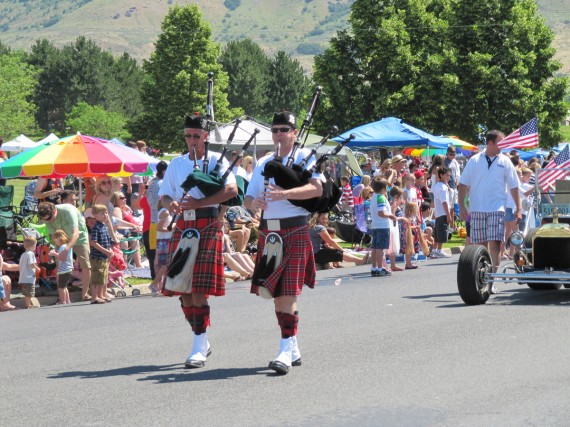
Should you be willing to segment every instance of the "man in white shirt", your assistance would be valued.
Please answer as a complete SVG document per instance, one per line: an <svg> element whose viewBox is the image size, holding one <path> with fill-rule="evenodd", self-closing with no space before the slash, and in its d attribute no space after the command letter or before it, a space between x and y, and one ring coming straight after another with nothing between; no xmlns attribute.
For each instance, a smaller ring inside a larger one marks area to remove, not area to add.
<svg viewBox="0 0 570 427"><path fill-rule="evenodd" d="M293 150L295 140L298 132L293 114L287 111L274 114L271 130L276 150L282 159L275 158L275 154L269 154L258 161L245 197L245 207L253 211L263 210L263 216L259 229L260 234L256 269L252 282L251 292L260 295L267 291L274 299L276 317L281 330L280 346L277 357L269 364L269 368L282 375L287 374L292 366L301 365L301 356L297 341L297 330L299 319L297 308L297 302L304 285L314 289L315 283L315 264L308 226L309 212L305 208L295 205L291 201L309 199L322 196L324 177L321 173L314 173L305 185L289 189L283 189L276 184L274 177L264 176L265 166L268 162L279 161L286 163ZM263 259L262 254L266 243L265 238L270 232L277 232L282 239L282 247L283 257L281 262L268 277L261 280L258 266ZM311 151L304 148L296 150L293 164L299 164ZM312 155L307 165L308 170L317 162Z"/></svg>
<svg viewBox="0 0 570 427"><path fill-rule="evenodd" d="M519 183L516 171L508 156L502 154L498 143L504 139L504 133L492 129L486 136L487 145L484 151L473 156L467 164L460 178L459 188L460 214L464 221L467 217L467 209L464 204L465 196L469 193L469 211L471 215L471 241L476 244L480 244L488 248L493 266L493 271L496 272L500 263L500 250L501 244L505 239L505 212L508 200L507 193L511 194L516 206L515 217L518 223L522 217L521 203L518 189Z"/></svg>

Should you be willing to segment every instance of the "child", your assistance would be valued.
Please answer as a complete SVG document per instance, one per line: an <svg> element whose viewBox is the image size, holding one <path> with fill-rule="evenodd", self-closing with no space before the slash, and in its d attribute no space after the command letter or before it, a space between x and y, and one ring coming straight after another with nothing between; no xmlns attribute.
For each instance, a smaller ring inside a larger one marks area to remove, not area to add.
<svg viewBox="0 0 570 427"><path fill-rule="evenodd" d="M435 241L432 253L432 258L447 258L451 256L442 252L442 245L448 241L448 226L452 224L452 215L450 206L451 206L449 194L448 182L450 177L450 170L444 166L440 166L437 172L438 174L438 181L432 189L432 192L434 196L434 208L435 224L434 241Z"/></svg>
<svg viewBox="0 0 570 427"><path fill-rule="evenodd" d="M519 225L519 230L524 231L526 224L527 216L532 204L532 195L534 187L530 182L533 173L531 169L527 168L523 168L521 174L520 179L521 183L520 184L519 189L521 204L523 208L522 219ZM528 202L524 202L525 199ZM527 207L525 210L525 206Z"/></svg>
<svg viewBox="0 0 570 427"><path fill-rule="evenodd" d="M24 295L25 305L27 309L35 308L30 298L35 297L35 292L36 274L39 274L40 269L36 264L35 252L37 243L36 239L32 237L26 237L23 244L25 251L21 256L19 262L19 283Z"/></svg>
<svg viewBox="0 0 570 427"><path fill-rule="evenodd" d="M421 232L420 229L419 208L416 202L409 201L405 203L404 212L404 216L408 219L408 223L401 224L403 227L405 236L407 236L408 231L407 227L411 227L414 248L413 253L417 253L419 250L419 238L418 233ZM404 243L401 247L400 251L405 254L405 269L415 269L419 267L411 262L412 252L406 250L407 246L407 238L405 238Z"/></svg>
<svg viewBox="0 0 570 427"><path fill-rule="evenodd" d="M391 209L387 199L387 181L383 178L376 178L371 185L375 193L372 199L370 208L371 210L371 220L372 242L371 247L372 263L371 276L376 277L392 275L385 267L381 267L383 263L385 250L389 248L390 236L390 221L405 220L404 218L398 218L391 213Z"/></svg>
<svg viewBox="0 0 570 427"><path fill-rule="evenodd" d="M405 187L403 197L405 202L413 202L417 204L418 198L417 190L415 186L416 180L415 176L412 174L408 174L404 179L404 183Z"/></svg>
<svg viewBox="0 0 570 427"><path fill-rule="evenodd" d="M69 249L65 261L59 261L58 255L67 248L66 246L69 240L68 236L63 230L59 229L52 236L52 241L57 249L51 251L49 255L56 257L58 266L57 267L57 285L59 297L58 304L71 304L70 295L67 286L72 278L73 266L73 258L72 260L73 251Z"/></svg>
<svg viewBox="0 0 570 427"><path fill-rule="evenodd" d="M353 193L351 188L349 184L349 178L346 176L342 176L340 179L342 195L341 196L340 203L341 209L346 210L353 211L354 206L354 202Z"/></svg>
<svg viewBox="0 0 570 427"><path fill-rule="evenodd" d="M114 254L111 248L111 238L108 228L106 224L109 220L107 208L103 205L96 204L92 206L92 214L96 221L90 233L90 243L91 249L90 256L90 260L92 268L91 273L91 304L103 304L112 300L106 296L106 285L108 281L109 258Z"/></svg>
<svg viewBox="0 0 570 427"><path fill-rule="evenodd" d="M167 272L168 266L168 249L170 240L172 236L172 230L167 230L172 221L172 217L168 209L163 208L161 203L159 200L158 205L159 209L157 227L157 238L155 262L155 268L156 274L155 278L150 284L149 288L153 294L159 293L161 291L163 284L163 280Z"/></svg>
<svg viewBox="0 0 570 427"><path fill-rule="evenodd" d="M390 247L388 253L390 260L390 267L391 271L403 271L404 269L396 265L396 256L401 252L402 238L405 243L405 235L401 234L406 230L402 227L402 223L398 223L396 227L391 227L390 242ZM397 218L403 218L404 214L401 208L402 205L405 201L403 197L403 190L396 186L395 186L390 189L389 194L391 198L391 210Z"/></svg>

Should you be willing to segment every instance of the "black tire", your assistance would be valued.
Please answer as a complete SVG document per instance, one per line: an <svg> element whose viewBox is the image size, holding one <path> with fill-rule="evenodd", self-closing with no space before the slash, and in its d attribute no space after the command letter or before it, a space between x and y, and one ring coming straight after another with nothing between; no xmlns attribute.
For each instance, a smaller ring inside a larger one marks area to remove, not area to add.
<svg viewBox="0 0 570 427"><path fill-rule="evenodd" d="M491 272L491 261L489 253L485 247L478 245L470 245L465 248L461 254L458 262L457 279L458 288L460 296L466 305L475 305L484 304L488 299L490 295L489 289L482 281L482 274L485 272Z"/></svg>
<svg viewBox="0 0 570 427"><path fill-rule="evenodd" d="M126 292L122 291L119 291L117 294L117 296L124 297L126 297Z"/></svg>
<svg viewBox="0 0 570 427"><path fill-rule="evenodd" d="M137 296L141 294L141 291L138 289L133 289L132 292L132 296Z"/></svg>
<svg viewBox="0 0 570 427"><path fill-rule="evenodd" d="M542 283L530 283L526 285L531 289L537 291L557 290L561 289L562 285L563 284Z"/></svg>

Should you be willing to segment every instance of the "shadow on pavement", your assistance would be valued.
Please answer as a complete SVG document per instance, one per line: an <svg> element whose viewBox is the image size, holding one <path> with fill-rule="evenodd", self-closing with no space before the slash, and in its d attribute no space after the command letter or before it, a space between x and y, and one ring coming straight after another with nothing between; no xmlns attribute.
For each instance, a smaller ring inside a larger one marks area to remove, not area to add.
<svg viewBox="0 0 570 427"><path fill-rule="evenodd" d="M184 367L180 364L179 364L173 364L169 365L165 365L161 366L157 365L151 365L131 366L108 370L98 371L72 371L49 375L47 378L50 379L75 378L89 379L110 377L117 376L127 376L148 373L160 371L159 372L178 370Z"/></svg>
<svg viewBox="0 0 570 427"><path fill-rule="evenodd" d="M139 381L153 381L157 384L184 382L222 380L239 377L256 375L273 376L279 376L278 374L265 367L259 367L255 368L231 368L207 370L201 369L187 369L183 368L174 372L158 375L150 375L144 378L137 379Z"/></svg>

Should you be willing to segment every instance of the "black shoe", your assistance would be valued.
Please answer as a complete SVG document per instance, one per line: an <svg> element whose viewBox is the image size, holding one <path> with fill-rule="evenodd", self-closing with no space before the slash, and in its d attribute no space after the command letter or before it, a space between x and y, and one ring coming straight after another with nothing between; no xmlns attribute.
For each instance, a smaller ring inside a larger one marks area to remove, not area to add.
<svg viewBox="0 0 570 427"><path fill-rule="evenodd" d="M269 363L269 368L273 370L277 373L281 375L286 375L289 371L289 367L283 363L279 361L273 361Z"/></svg>
<svg viewBox="0 0 570 427"><path fill-rule="evenodd" d="M185 362L185 367L191 369L201 368L205 366L205 361L197 360L190 359Z"/></svg>
<svg viewBox="0 0 570 427"><path fill-rule="evenodd" d="M292 361L292 366L301 366L302 364L301 357L300 357L294 361Z"/></svg>
<svg viewBox="0 0 570 427"><path fill-rule="evenodd" d="M380 272L376 270L371 270L371 275L372 277L376 277L380 276Z"/></svg>

